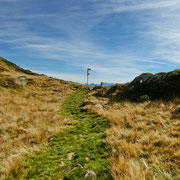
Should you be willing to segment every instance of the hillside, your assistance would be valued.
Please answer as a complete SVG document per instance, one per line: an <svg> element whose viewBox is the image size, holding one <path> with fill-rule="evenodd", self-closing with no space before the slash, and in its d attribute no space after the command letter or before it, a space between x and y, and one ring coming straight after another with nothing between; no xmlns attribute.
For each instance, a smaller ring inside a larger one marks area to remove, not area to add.
<svg viewBox="0 0 180 180"><path fill-rule="evenodd" d="M24 69L10 62L3 58L0 58L0 179L11 172L16 172L19 168L24 157L26 155L32 152L40 149L42 145L48 143L51 137L54 133L59 131L64 128L68 125L68 120L61 115L60 108L66 97L73 93L78 86L77 84L45 76L46 75L40 75Z"/></svg>
<svg viewBox="0 0 180 180"><path fill-rule="evenodd" d="M161 73L155 74L145 73L135 78L132 82L124 84L118 84L106 87L95 87L91 90L81 85L34 73L29 70L25 70L5 59L0 58L0 158L0 179L65 179L72 180L76 179L125 180L176 180L180 179L180 93L180 71L176 70L168 73Z"/></svg>
<svg viewBox="0 0 180 180"><path fill-rule="evenodd" d="M153 179L158 180L163 180L180 179L180 109L180 70L176 70L168 73L160 73L155 75L151 74L143 74L135 78L132 82L125 84L118 84L107 87L96 87L90 92L87 98L87 106L84 108L95 112L109 119L110 121L110 127L107 132L107 142L108 146L111 151L110 159L111 165L111 171L112 175L115 180L149 180Z"/></svg>

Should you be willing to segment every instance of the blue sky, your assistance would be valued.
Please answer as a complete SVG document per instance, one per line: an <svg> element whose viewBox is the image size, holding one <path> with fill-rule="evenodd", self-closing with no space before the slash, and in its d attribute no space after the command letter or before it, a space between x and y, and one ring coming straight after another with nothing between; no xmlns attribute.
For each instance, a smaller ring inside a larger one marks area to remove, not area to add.
<svg viewBox="0 0 180 180"><path fill-rule="evenodd" d="M34 71L63 79L82 83L86 83L86 70L88 67L92 68L90 79L91 82L98 83L102 81L106 82L121 83L130 81L136 76L144 72L155 72L169 71L180 68L180 0L77 0L4 0L0 0L0 56L6 58L15 63L23 67Z"/></svg>

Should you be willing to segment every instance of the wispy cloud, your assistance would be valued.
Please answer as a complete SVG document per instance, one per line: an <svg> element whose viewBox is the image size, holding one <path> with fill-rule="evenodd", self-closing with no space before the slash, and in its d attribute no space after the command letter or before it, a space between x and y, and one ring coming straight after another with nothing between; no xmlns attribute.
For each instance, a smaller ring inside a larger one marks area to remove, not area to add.
<svg viewBox="0 0 180 180"><path fill-rule="evenodd" d="M129 0L115 0L93 1L85 1L73 2L71 5L66 2L55 1L51 2L45 1L43 5L39 4L34 0L30 3L22 0L4 0L0 2L2 9L0 13L1 30L0 28L0 44L10 48L14 52L19 53L23 52L27 55L39 59L49 59L50 63L54 60L63 62L77 69L77 75L72 73L61 75L69 81L71 77L74 81L85 81L78 72L88 67L92 67L95 72L94 75L97 81L112 81L112 79L117 82L131 79L135 76L145 71L155 71L163 68L166 70L170 63L180 64L180 14L178 10L180 7L180 1L176 0L170 1L156 0L134 0L133 2ZM50 73L53 75L59 76L59 73ZM55 9L53 11L47 6L49 6Z"/></svg>

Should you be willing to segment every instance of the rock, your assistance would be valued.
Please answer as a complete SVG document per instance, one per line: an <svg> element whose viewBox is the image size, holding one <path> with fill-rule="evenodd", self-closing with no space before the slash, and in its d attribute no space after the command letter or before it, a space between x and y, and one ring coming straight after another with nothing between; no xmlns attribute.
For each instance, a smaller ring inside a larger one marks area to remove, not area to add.
<svg viewBox="0 0 180 180"><path fill-rule="evenodd" d="M156 77L157 76L153 75L145 82L148 83L154 80Z"/></svg>
<svg viewBox="0 0 180 180"><path fill-rule="evenodd" d="M87 170L87 171L84 178L86 179L89 178L96 178L96 173L92 170Z"/></svg>
<svg viewBox="0 0 180 180"><path fill-rule="evenodd" d="M89 91L90 90L93 90L94 86L88 86Z"/></svg>
<svg viewBox="0 0 180 180"><path fill-rule="evenodd" d="M66 164L62 161L60 165L58 166L62 167Z"/></svg>
<svg viewBox="0 0 180 180"><path fill-rule="evenodd" d="M144 75L142 78L142 83L144 83L152 76L148 75Z"/></svg>
<svg viewBox="0 0 180 180"><path fill-rule="evenodd" d="M71 160L74 155L74 152L72 152L68 154L68 160Z"/></svg>
<svg viewBox="0 0 180 180"><path fill-rule="evenodd" d="M22 85L23 85L27 84L28 80L29 79L25 76L19 76L17 79L18 83Z"/></svg>
<svg viewBox="0 0 180 180"><path fill-rule="evenodd" d="M135 101L141 99L141 96L145 95L149 96L149 99L165 98L168 99L174 97L180 96L180 70L176 70L168 73L160 72L162 73L152 74L146 73L142 74L134 79L127 87L123 89L121 97L124 97ZM118 94L119 96L120 98L120 94Z"/></svg>
<svg viewBox="0 0 180 180"><path fill-rule="evenodd" d="M152 75L153 74L148 73L144 73L134 79L130 84L133 84L131 85L138 83L142 82L142 83L147 81Z"/></svg>
<svg viewBox="0 0 180 180"><path fill-rule="evenodd" d="M93 104L93 108L102 109L103 109L103 105L99 104L95 104L94 106Z"/></svg>
<svg viewBox="0 0 180 180"><path fill-rule="evenodd" d="M82 106L93 105L94 105L94 103L90 101L84 101L82 105Z"/></svg>
<svg viewBox="0 0 180 180"><path fill-rule="evenodd" d="M85 158L87 162L91 160L91 158L87 156L86 158Z"/></svg>

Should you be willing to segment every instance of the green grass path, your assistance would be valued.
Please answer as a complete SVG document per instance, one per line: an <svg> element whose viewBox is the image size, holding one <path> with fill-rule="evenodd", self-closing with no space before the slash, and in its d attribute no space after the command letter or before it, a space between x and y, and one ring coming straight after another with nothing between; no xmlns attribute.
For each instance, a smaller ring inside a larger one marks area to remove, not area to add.
<svg viewBox="0 0 180 180"><path fill-rule="evenodd" d="M83 111L81 105L86 94L87 93L82 90L77 92L72 96L64 103L63 110L63 114L71 118L72 126L66 129L62 132L56 134L52 139L51 143L41 152L31 157L26 161L24 163L23 168L26 173L24 179L50 179L57 180L55 179L72 180L79 180L84 179L87 170L93 170L96 174L96 179L101 180L111 180L112 178L110 174L108 158L108 150L105 143L106 133L105 133L108 126L108 120L94 113L86 112Z"/></svg>

